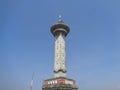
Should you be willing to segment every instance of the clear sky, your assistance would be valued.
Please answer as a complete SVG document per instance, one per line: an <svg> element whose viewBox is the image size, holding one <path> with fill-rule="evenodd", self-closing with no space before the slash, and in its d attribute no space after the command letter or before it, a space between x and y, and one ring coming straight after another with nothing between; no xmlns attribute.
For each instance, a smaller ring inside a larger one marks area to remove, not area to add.
<svg viewBox="0 0 120 90"><path fill-rule="evenodd" d="M69 26L71 30L69 34L66 38L67 68L67 76L76 80L78 87L79 85L79 90L120 90L120 0L0 0L0 90L29 90L30 83L32 78L32 74L34 71L34 77L33 90L41 90L41 86L44 79L47 79L53 77L54 53L54 38L50 32L50 26L58 21L58 15L61 14L64 22Z"/></svg>

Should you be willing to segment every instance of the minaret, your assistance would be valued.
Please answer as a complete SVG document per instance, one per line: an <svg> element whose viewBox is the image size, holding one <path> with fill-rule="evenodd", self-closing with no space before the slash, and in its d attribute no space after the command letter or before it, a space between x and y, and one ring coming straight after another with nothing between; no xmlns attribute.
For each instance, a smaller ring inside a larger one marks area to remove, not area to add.
<svg viewBox="0 0 120 90"><path fill-rule="evenodd" d="M67 35L69 32L69 28L62 20L60 15L59 18L59 19L57 23L52 26L51 27L51 32L55 38L55 54L54 69L54 77L66 77L66 56L65 43L65 39Z"/></svg>
<svg viewBox="0 0 120 90"><path fill-rule="evenodd" d="M50 31L51 29L51 32L55 38L55 51L54 66L54 76L55 77L44 80L42 88L42 90L78 90L78 88L76 84L76 81L70 78L66 77L66 54L65 43L65 39L70 30L68 26L62 21L61 16L59 16L59 18L58 22L51 26Z"/></svg>

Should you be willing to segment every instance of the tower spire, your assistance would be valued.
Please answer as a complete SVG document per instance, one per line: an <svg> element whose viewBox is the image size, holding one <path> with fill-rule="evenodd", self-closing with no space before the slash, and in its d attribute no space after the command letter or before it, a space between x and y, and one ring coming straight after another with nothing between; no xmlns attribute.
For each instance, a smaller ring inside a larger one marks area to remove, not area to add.
<svg viewBox="0 0 120 90"><path fill-rule="evenodd" d="M59 15L58 17L58 21L60 21L61 23L62 19L62 15Z"/></svg>

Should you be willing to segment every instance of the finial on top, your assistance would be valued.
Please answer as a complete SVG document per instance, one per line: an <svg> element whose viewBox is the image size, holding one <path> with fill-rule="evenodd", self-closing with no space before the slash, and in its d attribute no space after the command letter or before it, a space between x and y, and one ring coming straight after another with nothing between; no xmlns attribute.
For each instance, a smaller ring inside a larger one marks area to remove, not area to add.
<svg viewBox="0 0 120 90"><path fill-rule="evenodd" d="M57 21L62 21L62 16L60 14L58 18L60 19Z"/></svg>

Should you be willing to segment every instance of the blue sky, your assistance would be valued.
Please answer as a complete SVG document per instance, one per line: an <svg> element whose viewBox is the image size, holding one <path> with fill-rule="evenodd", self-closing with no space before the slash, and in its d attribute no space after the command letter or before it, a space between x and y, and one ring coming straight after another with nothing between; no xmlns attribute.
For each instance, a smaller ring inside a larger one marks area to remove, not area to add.
<svg viewBox="0 0 120 90"><path fill-rule="evenodd" d="M35 72L34 79L33 90L41 90L41 86L44 79L53 77L54 53L54 38L50 32L50 27L58 21L58 15L61 14L63 20L71 29L69 34L66 38L67 67L67 76L76 80L77 84L81 90L120 90L120 0L0 0L0 74L1 84L0 88L6 87L6 89L0 89L5 90L12 88L16 90L29 90L30 82L32 77L32 73Z"/></svg>

